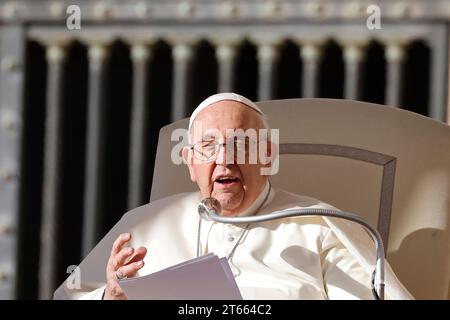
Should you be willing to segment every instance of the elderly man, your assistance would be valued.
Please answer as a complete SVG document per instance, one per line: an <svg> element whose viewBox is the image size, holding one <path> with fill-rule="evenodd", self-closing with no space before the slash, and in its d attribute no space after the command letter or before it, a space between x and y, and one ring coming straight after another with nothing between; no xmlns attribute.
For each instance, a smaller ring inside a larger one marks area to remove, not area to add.
<svg viewBox="0 0 450 320"><path fill-rule="evenodd" d="M211 96L200 104L191 116L189 126L190 146L183 149L183 157L188 166L191 180L197 183L200 192L178 194L153 202L128 212L93 250L80 265L81 287L70 286L68 280L55 292L55 298L102 299L127 299L117 279L146 275L204 254L211 252L227 258L239 288L244 299L373 299L370 284L373 267L367 262L374 247L367 234L357 225L334 219L315 217L292 218L248 225L236 225L222 224L202 219L197 213L197 207L200 200L207 197L214 197L221 203L221 215L234 216L258 215L293 208L334 208L315 199L278 190L271 186L267 170L273 163L268 163L258 158L256 162L250 161L250 153L265 143L265 156L273 160L276 147L270 140L236 135L231 137L228 132L268 129L267 123L262 112L255 104L244 97L235 94L227 93ZM407 299L411 297L386 265L386 297L394 299ZM239 152L244 152L244 161L237 161Z"/></svg>

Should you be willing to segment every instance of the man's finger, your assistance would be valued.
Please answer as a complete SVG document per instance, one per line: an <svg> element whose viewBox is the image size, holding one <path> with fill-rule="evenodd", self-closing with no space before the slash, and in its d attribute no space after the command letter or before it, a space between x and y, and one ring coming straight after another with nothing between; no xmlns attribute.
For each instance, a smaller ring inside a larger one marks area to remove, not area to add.
<svg viewBox="0 0 450 320"><path fill-rule="evenodd" d="M113 269L116 270L125 264L127 259L128 258L133 254L134 250L134 248L130 248L123 248L113 259Z"/></svg>
<svg viewBox="0 0 450 320"><path fill-rule="evenodd" d="M144 259L147 253L147 249L144 247L140 247L135 250L133 255L130 259L126 264L130 264L136 262L137 262Z"/></svg>
<svg viewBox="0 0 450 320"><path fill-rule="evenodd" d="M120 235L119 235L117 239L115 241L112 248L111 252L111 256L115 255L120 252L120 251L125 243L129 241L131 238L131 234L129 233L124 233Z"/></svg>
<svg viewBox="0 0 450 320"><path fill-rule="evenodd" d="M141 269L144 265L144 261L140 261L130 264L126 265L119 268L116 272L117 275L123 278L128 277L133 277L139 269Z"/></svg>

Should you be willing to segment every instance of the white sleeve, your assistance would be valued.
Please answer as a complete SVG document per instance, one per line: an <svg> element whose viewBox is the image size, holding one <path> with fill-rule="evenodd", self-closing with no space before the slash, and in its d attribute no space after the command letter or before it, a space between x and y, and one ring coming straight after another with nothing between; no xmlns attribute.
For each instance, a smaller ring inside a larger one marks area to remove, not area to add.
<svg viewBox="0 0 450 320"><path fill-rule="evenodd" d="M103 286L93 291L89 292L83 292L74 296L75 299L82 300L102 300L105 290L106 285Z"/></svg>
<svg viewBox="0 0 450 320"><path fill-rule="evenodd" d="M69 288L66 286L67 282L64 282L57 291L55 291L53 298L55 300L102 300L106 286L106 284L87 285L82 283L80 288Z"/></svg>
<svg viewBox="0 0 450 320"><path fill-rule="evenodd" d="M324 284L328 299L338 300L349 299L356 299L373 300L371 285L371 277L352 255L348 249L344 247L334 234L330 228L322 243L321 260Z"/></svg>

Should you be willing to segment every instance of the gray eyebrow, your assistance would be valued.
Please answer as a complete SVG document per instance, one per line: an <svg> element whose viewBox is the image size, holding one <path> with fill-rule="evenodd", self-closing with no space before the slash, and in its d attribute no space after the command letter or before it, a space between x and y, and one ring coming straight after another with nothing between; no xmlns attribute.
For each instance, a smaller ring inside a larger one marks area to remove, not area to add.
<svg viewBox="0 0 450 320"><path fill-rule="evenodd" d="M215 140L216 137L213 135L211 134L207 134L203 136L202 139L206 139Z"/></svg>

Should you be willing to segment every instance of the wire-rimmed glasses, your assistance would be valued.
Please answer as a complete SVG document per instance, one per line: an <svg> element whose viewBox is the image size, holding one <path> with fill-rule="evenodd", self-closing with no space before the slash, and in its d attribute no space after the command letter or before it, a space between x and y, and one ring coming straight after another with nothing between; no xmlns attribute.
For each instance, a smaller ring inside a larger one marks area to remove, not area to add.
<svg viewBox="0 0 450 320"><path fill-rule="evenodd" d="M193 152L195 158L203 162L209 162L214 161L219 153L221 147L225 147L227 152L227 156L231 153L234 159L244 156L248 156L252 152L257 152L256 147L257 141L253 140L248 137L242 139L237 138L224 143L220 143L216 140L204 140L197 142L190 146L190 148Z"/></svg>

